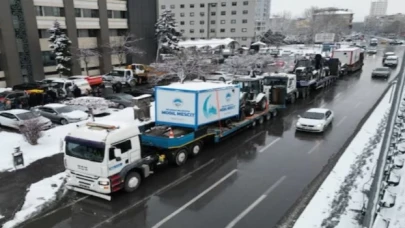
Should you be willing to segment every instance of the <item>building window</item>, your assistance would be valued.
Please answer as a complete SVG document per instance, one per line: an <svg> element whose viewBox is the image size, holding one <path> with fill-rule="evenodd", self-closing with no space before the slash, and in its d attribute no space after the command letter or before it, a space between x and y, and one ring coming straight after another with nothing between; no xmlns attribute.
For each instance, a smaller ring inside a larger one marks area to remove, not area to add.
<svg viewBox="0 0 405 228"><path fill-rule="evenodd" d="M244 1L243 4L243 5L247 6L245 5L248 5L248 1Z"/></svg>
<svg viewBox="0 0 405 228"><path fill-rule="evenodd" d="M40 29L38 30L39 38L49 38L50 36L50 32L49 34L48 30L44 29Z"/></svg>
<svg viewBox="0 0 405 228"><path fill-rule="evenodd" d="M232 6L237 6L237 2L232 2Z"/></svg>
<svg viewBox="0 0 405 228"><path fill-rule="evenodd" d="M194 21L190 21L190 25L194 25Z"/></svg>
<svg viewBox="0 0 405 228"><path fill-rule="evenodd" d="M108 18L113 18L113 14L112 10L107 10L107 14ZM75 8L75 10L76 10L76 9ZM76 15L76 17L77 17L77 16Z"/></svg>
<svg viewBox="0 0 405 228"><path fill-rule="evenodd" d="M185 15L185 13L180 13L180 17L184 17Z"/></svg>
<svg viewBox="0 0 405 228"><path fill-rule="evenodd" d="M55 56L51 51L42 51L42 58L43 66L45 67L50 66L54 66L56 65L56 61Z"/></svg>
<svg viewBox="0 0 405 228"><path fill-rule="evenodd" d="M39 16L47 16L60 17L64 17L65 15L65 13L64 8L54 7L40 6L36 6L36 15Z"/></svg>
<svg viewBox="0 0 405 228"><path fill-rule="evenodd" d="M194 8L194 4L190 4L190 8Z"/></svg>
<svg viewBox="0 0 405 228"><path fill-rule="evenodd" d="M216 14L216 12L211 12L211 16L215 16Z"/></svg>
<svg viewBox="0 0 405 228"><path fill-rule="evenodd" d="M217 22L215 20L211 20L211 24L215 24Z"/></svg>
<svg viewBox="0 0 405 228"><path fill-rule="evenodd" d="M247 37L242 37L242 40L245 41L247 40Z"/></svg>
<svg viewBox="0 0 405 228"><path fill-rule="evenodd" d="M232 21L231 19L231 24L236 24L236 20L234 18Z"/></svg>
<svg viewBox="0 0 405 228"><path fill-rule="evenodd" d="M161 9L166 9L166 6L165 5L161 5Z"/></svg>
<svg viewBox="0 0 405 228"><path fill-rule="evenodd" d="M225 20L221 20L220 22L221 24L225 24L226 21Z"/></svg>
<svg viewBox="0 0 405 228"><path fill-rule="evenodd" d="M194 33L194 29L190 29L190 33Z"/></svg>
<svg viewBox="0 0 405 228"><path fill-rule="evenodd" d="M226 2L221 2L221 6L226 6Z"/></svg>
<svg viewBox="0 0 405 228"><path fill-rule="evenodd" d="M127 18L127 12L125 11L113 11L113 17L116 18L123 19Z"/></svg>
<svg viewBox="0 0 405 228"><path fill-rule="evenodd" d="M211 34L212 33L215 33L215 29L210 29Z"/></svg>
<svg viewBox="0 0 405 228"><path fill-rule="evenodd" d="M249 21L247 19L243 19L242 22L243 23L245 24Z"/></svg>
<svg viewBox="0 0 405 228"><path fill-rule="evenodd" d="M225 29L220 29L220 32L223 33L225 32Z"/></svg>
<svg viewBox="0 0 405 228"><path fill-rule="evenodd" d="M41 6L35 6L36 14L36 16L45 16L43 14L43 10Z"/></svg>
<svg viewBox="0 0 405 228"><path fill-rule="evenodd" d="M204 33L205 32L204 29L200 29L200 33Z"/></svg>
<svg viewBox="0 0 405 228"><path fill-rule="evenodd" d="M247 32L247 28L242 28L242 32Z"/></svg>
<svg viewBox="0 0 405 228"><path fill-rule="evenodd" d="M180 21L180 25L184 25L186 23L184 21Z"/></svg>
<svg viewBox="0 0 405 228"><path fill-rule="evenodd" d="M230 28L232 29L229 31L234 32L237 30L235 28Z"/></svg>
<svg viewBox="0 0 405 228"><path fill-rule="evenodd" d="M175 9L175 5L170 5L171 10L172 9Z"/></svg>
<svg viewBox="0 0 405 228"><path fill-rule="evenodd" d="M231 13L232 15L236 15L237 12L236 11L232 11Z"/></svg>
<svg viewBox="0 0 405 228"><path fill-rule="evenodd" d="M201 8L204 8L205 6L204 2L203 4L202 2L200 5Z"/></svg>
<svg viewBox="0 0 405 228"><path fill-rule="evenodd" d="M98 30L96 29L78 29L77 32L77 36L80 37L97 37ZM117 30L117 34L118 36L118 32Z"/></svg>
<svg viewBox="0 0 405 228"><path fill-rule="evenodd" d="M203 21L202 19L200 22L200 25L204 25L205 23L204 19Z"/></svg>
<svg viewBox="0 0 405 228"><path fill-rule="evenodd" d="M205 16L205 13L204 12L200 12L200 16Z"/></svg>
<svg viewBox="0 0 405 228"><path fill-rule="evenodd" d="M221 15L226 15L226 11L221 11Z"/></svg>
<svg viewBox="0 0 405 228"><path fill-rule="evenodd" d="M211 3L211 7L216 7L217 5L217 3Z"/></svg>
<svg viewBox="0 0 405 228"><path fill-rule="evenodd" d="M248 10L243 10L243 14L248 14Z"/></svg>
<svg viewBox="0 0 405 228"><path fill-rule="evenodd" d="M99 10L91 9L91 17L94 18L98 18L99 16ZM124 11L120 11L118 12L123 12L126 13ZM124 18L126 17L121 17Z"/></svg>
<svg viewBox="0 0 405 228"><path fill-rule="evenodd" d="M180 8L184 8L186 6L184 4L180 4Z"/></svg>
<svg viewBox="0 0 405 228"><path fill-rule="evenodd" d="M190 12L190 16L193 17L194 16L194 12Z"/></svg>
<svg viewBox="0 0 405 228"><path fill-rule="evenodd" d="M181 33L185 33L185 30L183 29L180 30Z"/></svg>

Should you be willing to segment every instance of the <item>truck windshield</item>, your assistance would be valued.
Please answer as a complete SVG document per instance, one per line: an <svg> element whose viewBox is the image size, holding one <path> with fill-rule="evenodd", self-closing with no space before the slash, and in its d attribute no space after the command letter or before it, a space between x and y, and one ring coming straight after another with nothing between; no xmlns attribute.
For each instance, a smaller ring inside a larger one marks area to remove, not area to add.
<svg viewBox="0 0 405 228"><path fill-rule="evenodd" d="M114 70L109 73L108 72L108 76L123 77L125 76L125 71Z"/></svg>
<svg viewBox="0 0 405 228"><path fill-rule="evenodd" d="M66 151L66 155L82 159L100 163L104 160L104 149L105 148L94 145L87 145L84 143L71 142L67 141L65 151Z"/></svg>
<svg viewBox="0 0 405 228"><path fill-rule="evenodd" d="M265 78L264 81L264 85L269 86L285 85L287 83L284 80L275 78Z"/></svg>

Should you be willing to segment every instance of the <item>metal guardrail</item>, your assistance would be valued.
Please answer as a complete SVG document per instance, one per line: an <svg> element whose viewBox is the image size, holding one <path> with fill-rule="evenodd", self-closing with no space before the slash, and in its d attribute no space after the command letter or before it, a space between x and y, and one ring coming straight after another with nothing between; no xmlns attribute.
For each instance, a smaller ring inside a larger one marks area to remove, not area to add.
<svg viewBox="0 0 405 228"><path fill-rule="evenodd" d="M397 76L397 81L396 86L389 117L387 123L380 153L377 163L377 165L370 191L370 194L366 210L365 216L363 220L363 228L372 228L377 214L377 209L381 199L381 195L382 185L384 177L384 172L392 140L393 131L395 126L396 119L401 102L402 94L404 90L405 81L404 77L405 59L405 53L403 54L401 69Z"/></svg>

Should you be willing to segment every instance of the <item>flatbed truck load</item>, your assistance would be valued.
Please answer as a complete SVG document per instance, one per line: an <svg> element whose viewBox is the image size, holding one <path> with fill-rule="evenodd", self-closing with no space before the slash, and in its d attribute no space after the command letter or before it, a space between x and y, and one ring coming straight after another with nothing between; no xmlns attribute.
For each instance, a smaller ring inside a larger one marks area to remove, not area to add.
<svg viewBox="0 0 405 228"><path fill-rule="evenodd" d="M364 64L364 51L360 48L354 47L350 47L352 48L343 48L337 49L332 52L332 58L338 58L341 63L343 67L346 74L349 73L355 72L362 69L362 68Z"/></svg>
<svg viewBox="0 0 405 228"><path fill-rule="evenodd" d="M133 192L139 187L143 180L153 174L159 166L170 164L177 166L185 164L189 157L197 157L208 142L218 143L242 130L262 124L277 114L277 110L285 106L267 104L265 110L259 111L251 116L243 118L236 116L197 126L182 126L175 122L174 124L167 123L160 125L152 122L139 126L137 121L125 122L114 121L108 122L90 122L76 128L67 135L63 143L64 161L68 177L66 185L68 189L109 200L111 200L111 193L123 190L127 192Z"/></svg>

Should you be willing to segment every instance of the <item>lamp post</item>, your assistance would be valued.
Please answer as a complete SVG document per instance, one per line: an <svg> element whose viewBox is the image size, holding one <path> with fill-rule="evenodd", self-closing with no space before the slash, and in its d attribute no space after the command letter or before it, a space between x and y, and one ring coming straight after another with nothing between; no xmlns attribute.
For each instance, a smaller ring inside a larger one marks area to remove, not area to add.
<svg viewBox="0 0 405 228"><path fill-rule="evenodd" d="M24 166L24 162L23 153L20 149L20 147L16 147L14 150L13 154L12 152L14 167L16 169L25 167Z"/></svg>

